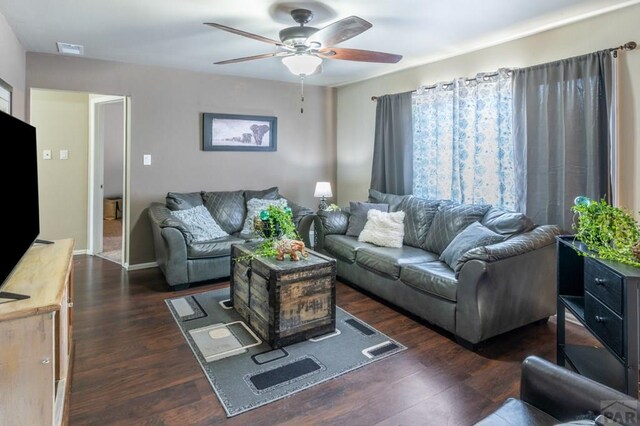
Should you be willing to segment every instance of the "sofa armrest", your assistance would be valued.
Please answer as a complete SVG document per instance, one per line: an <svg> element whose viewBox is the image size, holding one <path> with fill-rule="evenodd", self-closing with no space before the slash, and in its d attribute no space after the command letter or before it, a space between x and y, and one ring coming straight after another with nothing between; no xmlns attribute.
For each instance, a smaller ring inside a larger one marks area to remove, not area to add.
<svg viewBox="0 0 640 426"><path fill-rule="evenodd" d="M187 244L191 243L194 238L191 232L184 223L184 222L172 215L170 210L165 206L159 203L152 203L149 209L149 214L152 224L154 224L160 228L174 228L181 232Z"/></svg>
<svg viewBox="0 0 640 426"><path fill-rule="evenodd" d="M492 245L480 247L470 250L463 255L458 263L456 271L458 275L465 262L475 259L487 262L494 262L516 256L551 245L556 243L556 236L562 233L560 227L553 225L539 226L528 232L517 235L505 241Z"/></svg>
<svg viewBox="0 0 640 426"><path fill-rule="evenodd" d="M293 220L296 228L298 228L302 219L306 216L311 215L315 213L314 211L308 208L298 204L285 197L280 197L287 201L287 206L291 209L292 213Z"/></svg>
<svg viewBox="0 0 640 426"><path fill-rule="evenodd" d="M316 213L314 224L315 234L315 246L316 250L322 250L324 247L324 239L326 235L335 234L346 234L349 221L349 213L342 211L331 211L321 210Z"/></svg>
<svg viewBox="0 0 640 426"><path fill-rule="evenodd" d="M170 215L170 210L160 203L152 203L148 210L148 214L150 218L154 243L154 250L156 261L163 272L168 284L173 286L189 282L187 266L187 240L183 231L179 228L184 226L179 220Z"/></svg>
<svg viewBox="0 0 640 426"><path fill-rule="evenodd" d="M456 335L472 343L477 343L497 335L554 315L556 311L557 276L556 245L550 244L539 248L530 250L514 256L490 260L471 259L462 266L458 277L456 315Z"/></svg>
<svg viewBox="0 0 640 426"><path fill-rule="evenodd" d="M315 214L306 215L302 217L297 227L297 230L300 237L305 244L306 247L311 248L310 233L310 229L315 220Z"/></svg>
<svg viewBox="0 0 640 426"><path fill-rule="evenodd" d="M521 381L521 399L526 402L562 421L574 420L579 416L592 412L596 415L602 413L623 424L629 424L620 421L626 419L633 418L633 424L637 424L640 417L637 400L569 370L535 356L528 356L523 363Z"/></svg>

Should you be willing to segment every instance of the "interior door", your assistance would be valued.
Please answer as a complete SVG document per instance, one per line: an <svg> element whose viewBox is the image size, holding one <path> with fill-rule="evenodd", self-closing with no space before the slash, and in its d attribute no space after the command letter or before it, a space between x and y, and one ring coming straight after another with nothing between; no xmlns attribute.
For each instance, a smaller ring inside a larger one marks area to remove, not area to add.
<svg viewBox="0 0 640 426"><path fill-rule="evenodd" d="M88 232L89 237L88 246L88 254L94 255L103 252L103 226L104 180L104 107L107 103L119 101L124 101L124 97L119 96L91 95L89 112L90 114L89 175L89 201L88 223L89 227Z"/></svg>

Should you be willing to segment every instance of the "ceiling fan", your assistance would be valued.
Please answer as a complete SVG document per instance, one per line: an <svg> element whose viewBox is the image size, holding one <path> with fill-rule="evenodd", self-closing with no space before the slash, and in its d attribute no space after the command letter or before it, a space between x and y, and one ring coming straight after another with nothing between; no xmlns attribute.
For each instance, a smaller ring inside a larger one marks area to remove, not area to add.
<svg viewBox="0 0 640 426"><path fill-rule="evenodd" d="M216 23L204 23L210 26L239 35L277 46L280 50L276 52L215 62L218 65L228 64L273 57L282 57L282 61L293 74L303 77L312 74L317 70L323 59L333 59L364 62L387 63L396 63L402 59L401 55L365 50L345 48L338 48L333 46L358 35L372 27L371 23L357 16L351 16L340 20L320 29L305 25L313 19L313 13L308 9L295 9L290 12L292 19L300 25L285 28L279 32L279 41Z"/></svg>

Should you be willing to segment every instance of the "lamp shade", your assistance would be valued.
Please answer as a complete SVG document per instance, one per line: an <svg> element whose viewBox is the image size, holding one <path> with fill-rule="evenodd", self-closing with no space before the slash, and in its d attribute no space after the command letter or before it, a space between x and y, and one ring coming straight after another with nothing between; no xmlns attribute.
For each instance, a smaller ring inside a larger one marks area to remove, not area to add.
<svg viewBox="0 0 640 426"><path fill-rule="evenodd" d="M314 197L332 197L332 192L330 182L317 182L315 188Z"/></svg>
<svg viewBox="0 0 640 426"><path fill-rule="evenodd" d="M304 54L306 55L297 55L284 57L282 60L283 64L288 68L291 73L296 75L303 76L311 75L317 70L318 66L322 63L322 59L314 55Z"/></svg>

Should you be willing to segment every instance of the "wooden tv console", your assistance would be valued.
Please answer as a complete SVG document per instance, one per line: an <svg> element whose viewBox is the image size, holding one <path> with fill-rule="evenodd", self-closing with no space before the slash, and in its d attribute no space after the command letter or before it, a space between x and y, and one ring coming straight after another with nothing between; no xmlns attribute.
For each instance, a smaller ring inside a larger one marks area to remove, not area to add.
<svg viewBox="0 0 640 426"><path fill-rule="evenodd" d="M7 292L28 295L28 299L9 301L0 298L0 425L58 425L64 422L65 401L68 397L70 380L70 365L72 349L73 254L74 241L70 239L56 241L49 245L36 245L30 248L3 289Z"/></svg>

